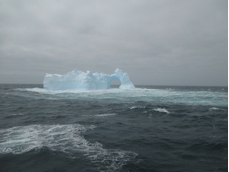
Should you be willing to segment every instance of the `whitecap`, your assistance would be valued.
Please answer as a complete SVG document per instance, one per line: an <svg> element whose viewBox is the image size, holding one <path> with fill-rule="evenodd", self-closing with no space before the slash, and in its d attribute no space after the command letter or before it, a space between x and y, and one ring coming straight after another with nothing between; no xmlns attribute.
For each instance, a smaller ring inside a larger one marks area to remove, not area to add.
<svg viewBox="0 0 229 172"><path fill-rule="evenodd" d="M131 106L133 107L128 108L132 110L133 109L144 109L146 107L144 106Z"/></svg>
<svg viewBox="0 0 229 172"><path fill-rule="evenodd" d="M55 99L87 99L106 100L106 102L119 103L134 103L140 101L152 103L172 103L179 104L198 105L223 106L228 107L228 96L225 92L219 91L221 92L213 91L182 91L170 89L149 89L137 88L130 90L115 89L97 90L86 90L88 91L70 90L56 91L48 90L41 88L19 88L15 90L21 91L25 93L18 95L21 96L29 96L30 98ZM129 109L134 109L141 108L133 105ZM39 93L39 95L34 96L33 93ZM11 94L18 94L16 91ZM26 92L30 92L31 94L27 94Z"/></svg>
<svg viewBox="0 0 229 172"><path fill-rule="evenodd" d="M3 154L10 153L17 154L21 154L32 150L33 149L38 150L44 146L54 151L60 151L64 153L69 158L75 158L74 153L80 152L84 154L93 163L97 164L104 169L114 171L120 168L124 165L129 161L134 159L138 155L135 153L130 151L126 151L117 149L104 149L101 143L97 142L92 143L88 141L83 137L82 133L86 132L87 130L91 130L96 127L93 125L85 126L77 124L71 124L67 125L39 125L19 126L11 128L5 129L0 130L1 139L0 146L0 153Z"/></svg>
<svg viewBox="0 0 229 172"><path fill-rule="evenodd" d="M131 109L137 109L139 107L133 106L131 107L129 108Z"/></svg>
<svg viewBox="0 0 229 172"><path fill-rule="evenodd" d="M213 107L209 109L210 111L219 110L221 109L214 107Z"/></svg>
<svg viewBox="0 0 229 172"><path fill-rule="evenodd" d="M110 113L112 114L98 114L94 116L96 116L100 117L113 116L117 114L114 113Z"/></svg>
<svg viewBox="0 0 229 172"><path fill-rule="evenodd" d="M16 113L18 114L11 114L7 115L7 117L18 116L23 116L25 114L21 113Z"/></svg>
<svg viewBox="0 0 229 172"><path fill-rule="evenodd" d="M156 109L152 109L155 111L165 113L170 114L170 112L164 108L158 108Z"/></svg>
<svg viewBox="0 0 229 172"><path fill-rule="evenodd" d="M114 93L125 92L126 90L119 89L113 88L109 89L93 90L49 90L42 88L17 88L16 90L22 91L35 92L42 94L57 94L70 93L74 94L81 93L88 93L97 94L110 93Z"/></svg>
<svg viewBox="0 0 229 172"><path fill-rule="evenodd" d="M106 114L102 114L88 115L83 115L81 116L90 117L102 117L113 116L117 114L115 113L110 113Z"/></svg>
<svg viewBox="0 0 229 172"><path fill-rule="evenodd" d="M1 138L0 149L0 153L9 153L20 154L31 150L38 147L46 146L55 151L55 150L64 151L70 145L75 149L81 149L80 145L86 145L87 142L80 134L90 129L96 128L93 126L71 125L30 125L28 126L19 126L7 129L1 129L0 132ZM65 141L61 145L59 141ZM75 141L76 145L72 145ZM57 148L56 145L60 145Z"/></svg>

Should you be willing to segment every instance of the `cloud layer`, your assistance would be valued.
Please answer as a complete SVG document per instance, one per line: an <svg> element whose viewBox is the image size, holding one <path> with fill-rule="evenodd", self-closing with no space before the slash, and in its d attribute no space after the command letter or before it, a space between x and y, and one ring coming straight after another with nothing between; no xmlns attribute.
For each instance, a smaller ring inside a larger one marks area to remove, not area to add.
<svg viewBox="0 0 229 172"><path fill-rule="evenodd" d="M228 47L227 43L228 37L227 33L228 29L228 10L227 0L197 0L191 1L185 0L132 0L118 1L114 0L108 1L103 0L97 1L89 0L85 1L43 0L25 1L1 0L0 6L0 83L42 83L45 73L55 73L64 74L76 68L83 71L102 72L112 74L117 67L128 73L134 84L169 85L227 85L228 51Z"/></svg>

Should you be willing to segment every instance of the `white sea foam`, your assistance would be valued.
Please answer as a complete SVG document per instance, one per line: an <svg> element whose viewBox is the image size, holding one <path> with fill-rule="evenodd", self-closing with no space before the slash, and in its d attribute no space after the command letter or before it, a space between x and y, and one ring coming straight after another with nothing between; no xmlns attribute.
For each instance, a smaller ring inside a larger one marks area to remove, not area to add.
<svg viewBox="0 0 229 172"><path fill-rule="evenodd" d="M133 109L144 109L146 107L144 106L131 106L133 107L128 108L132 110Z"/></svg>
<svg viewBox="0 0 229 172"><path fill-rule="evenodd" d="M83 147L85 145L87 145L87 142L80 134L86 131L86 130L95 128L95 126L90 126L86 127L81 125L30 125L28 126L20 126L7 129L1 129L0 132L2 139L0 146L0 153L9 153L20 154L28 151L34 148L46 146L53 150L57 150L62 151L71 147L74 149L80 149L87 148L87 146ZM61 145L59 141L63 141ZM73 145L74 141L77 144ZM56 145L60 145L58 146L56 148Z"/></svg>
<svg viewBox="0 0 229 172"><path fill-rule="evenodd" d="M219 110L221 109L214 107L213 107L209 109L210 111Z"/></svg>
<svg viewBox="0 0 229 172"><path fill-rule="evenodd" d="M164 108L155 108L157 109L152 109L155 111L165 113L170 114L170 112Z"/></svg>
<svg viewBox="0 0 229 172"><path fill-rule="evenodd" d="M16 113L18 114L11 114L7 115L7 117L18 116L23 116L25 114L21 113Z"/></svg>
<svg viewBox="0 0 229 172"><path fill-rule="evenodd" d="M137 101L141 101L153 103L172 103L194 105L201 105L224 106L228 106L228 95L223 92L201 91L182 91L162 89L145 89L137 88L128 90L116 89L94 90L78 91L80 90L62 90L58 91L48 90L41 88L19 88L18 91L27 92L31 93L31 94L24 93L34 99L38 98L47 99L79 99L86 98L99 100L106 99L108 103L110 99L112 102L117 103L123 102L124 103L133 103ZM137 107L133 106L129 109L134 109ZM16 96L22 96L25 94L21 93L21 94ZM38 93L35 97L32 93ZM19 94L17 93L11 93L14 94Z"/></svg>
<svg viewBox="0 0 229 172"><path fill-rule="evenodd" d="M105 114L101 114L89 115L83 115L81 116L90 117L104 117L113 116L117 114L115 113L109 113Z"/></svg>
<svg viewBox="0 0 229 172"><path fill-rule="evenodd" d="M117 114L114 113L110 113L112 114L98 114L94 116L96 116L100 117L113 116Z"/></svg>
<svg viewBox="0 0 229 172"><path fill-rule="evenodd" d="M139 107L135 106L131 106L133 107L130 107L130 109L137 109Z"/></svg>
<svg viewBox="0 0 229 172"><path fill-rule="evenodd" d="M101 143L96 142L92 143L88 142L81 134L85 132L90 129L94 129L95 125L85 126L77 124L72 125L68 125L39 125L19 126L11 128L5 129L1 129L0 132L1 137L0 144L0 153L3 154L7 153L20 154L27 152L33 149L38 149L45 146L54 151L60 151L66 154L70 158L74 158L74 152L82 152L87 157L94 163L99 164L99 166L104 168L108 170L114 170L119 168L123 165L128 161L135 158L137 154L133 152L120 150L109 150L103 148Z"/></svg>

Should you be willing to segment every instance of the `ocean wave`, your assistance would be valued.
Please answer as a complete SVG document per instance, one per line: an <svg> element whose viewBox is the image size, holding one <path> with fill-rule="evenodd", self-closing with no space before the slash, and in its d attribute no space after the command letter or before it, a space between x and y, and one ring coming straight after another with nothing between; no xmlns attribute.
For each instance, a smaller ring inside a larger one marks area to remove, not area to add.
<svg viewBox="0 0 229 172"><path fill-rule="evenodd" d="M18 88L15 90L24 91L35 92L43 94L57 94L70 93L74 94L85 93L94 93L94 94L107 92L114 93L126 91L124 90L115 88L100 90L49 90L42 88Z"/></svg>
<svg viewBox="0 0 229 172"><path fill-rule="evenodd" d="M133 109L144 109L146 107L144 106L131 106L133 107L128 108L132 110Z"/></svg>
<svg viewBox="0 0 229 172"><path fill-rule="evenodd" d="M92 143L88 142L82 135L85 131L94 129L96 127L93 125L85 126L77 124L67 125L39 125L19 126L11 128L5 129L1 129L0 132L1 137L0 144L0 153L3 154L10 153L17 154L21 154L29 151L33 149L40 149L45 146L54 151L60 151L66 154L68 158L75 158L74 152L84 152L84 155L90 159L94 163L99 164L99 166L104 168L108 170L115 170L120 168L129 161L135 158L137 155L136 153L129 151L118 150L112 149L104 149L101 143L96 142Z"/></svg>
<svg viewBox="0 0 229 172"><path fill-rule="evenodd" d="M26 115L22 113L17 113L15 114L10 114L6 116L6 118L10 117L21 116Z"/></svg>
<svg viewBox="0 0 229 172"><path fill-rule="evenodd" d="M152 109L155 111L165 113L170 114L170 112L164 108L155 108L157 109Z"/></svg>
<svg viewBox="0 0 229 172"><path fill-rule="evenodd" d="M116 103L122 102L123 103L133 103L138 101L142 101L152 103L170 103L194 105L223 106L228 106L228 95L224 92L202 91L183 91L167 89L147 89L137 88L129 90L125 90L114 88L115 89L97 90L88 90L84 91L74 90L64 90L56 91L48 90L41 88L17 88L16 91L25 92L26 96L30 96L31 98L52 99L87 99L106 100L109 104L109 102ZM136 109L141 107L132 106L130 109ZM33 95L36 93L40 93L35 96ZM11 94L17 94L16 92ZM30 92L32 94L26 94ZM22 94L18 96L24 96Z"/></svg>
<svg viewBox="0 0 229 172"><path fill-rule="evenodd" d="M101 114L89 115L83 115L81 116L88 117L104 117L113 116L117 114L115 113L109 113L105 114Z"/></svg>
<svg viewBox="0 0 229 172"><path fill-rule="evenodd" d="M94 116L102 117L113 116L117 114L114 113L110 113L112 114L98 114Z"/></svg>
<svg viewBox="0 0 229 172"><path fill-rule="evenodd" d="M213 107L209 109L210 111L219 110L221 109L214 107Z"/></svg>

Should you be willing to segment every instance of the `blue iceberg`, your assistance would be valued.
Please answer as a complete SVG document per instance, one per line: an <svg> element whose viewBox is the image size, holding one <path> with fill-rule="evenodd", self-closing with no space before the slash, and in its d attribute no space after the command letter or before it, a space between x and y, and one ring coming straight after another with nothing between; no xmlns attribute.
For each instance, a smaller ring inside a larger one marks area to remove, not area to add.
<svg viewBox="0 0 229 172"><path fill-rule="evenodd" d="M116 69L114 74L110 75L102 73L93 73L89 71L85 72L74 70L64 75L54 74L46 74L43 83L44 89L51 90L94 90L105 89L109 89L111 84L113 80L118 80L121 84L119 88L122 89L134 89L135 87L131 81L130 82L129 76L127 73L123 73L120 69Z"/></svg>

